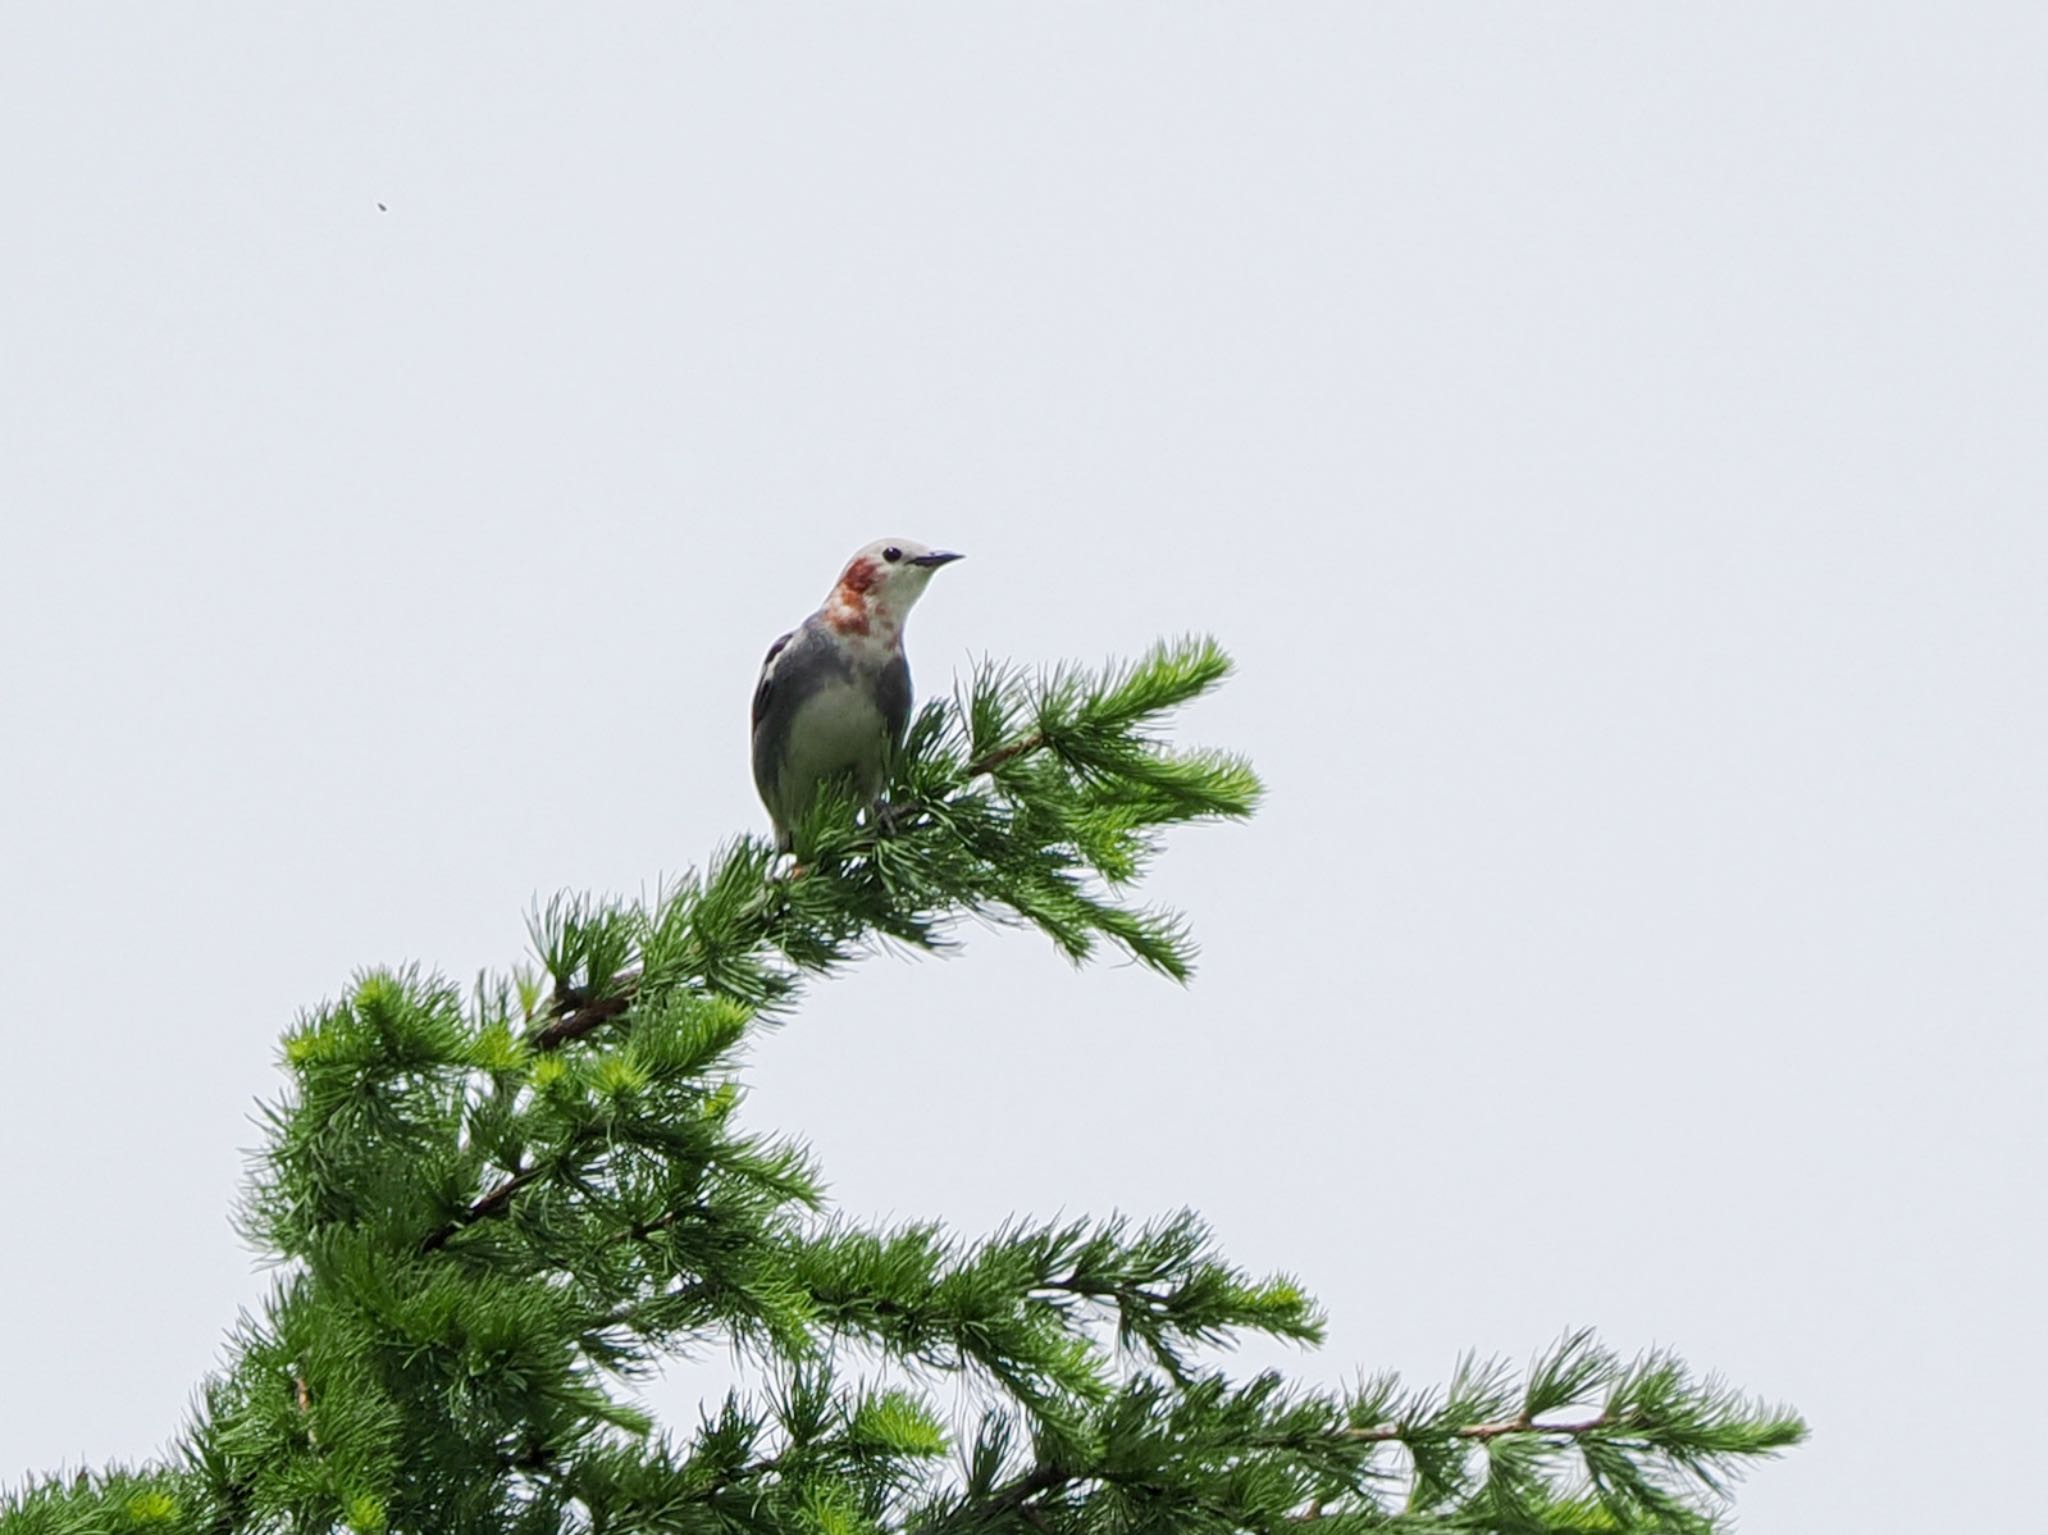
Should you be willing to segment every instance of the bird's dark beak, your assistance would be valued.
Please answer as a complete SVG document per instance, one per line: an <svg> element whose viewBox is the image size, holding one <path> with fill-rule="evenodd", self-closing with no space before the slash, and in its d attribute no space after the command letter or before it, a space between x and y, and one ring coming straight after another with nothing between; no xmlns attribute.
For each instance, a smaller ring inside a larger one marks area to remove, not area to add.
<svg viewBox="0 0 2048 1535"><path fill-rule="evenodd" d="M962 554L946 551L934 551L924 555L913 557L908 563L929 568L935 568L963 558Z"/></svg>

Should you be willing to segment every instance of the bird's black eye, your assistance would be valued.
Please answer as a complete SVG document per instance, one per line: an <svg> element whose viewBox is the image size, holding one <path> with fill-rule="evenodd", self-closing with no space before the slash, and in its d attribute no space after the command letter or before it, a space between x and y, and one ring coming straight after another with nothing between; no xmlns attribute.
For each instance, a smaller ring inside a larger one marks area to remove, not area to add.
<svg viewBox="0 0 2048 1535"><path fill-rule="evenodd" d="M902 559L903 553L901 549L893 545L884 549L883 554L884 559L890 563L897 563Z"/></svg>

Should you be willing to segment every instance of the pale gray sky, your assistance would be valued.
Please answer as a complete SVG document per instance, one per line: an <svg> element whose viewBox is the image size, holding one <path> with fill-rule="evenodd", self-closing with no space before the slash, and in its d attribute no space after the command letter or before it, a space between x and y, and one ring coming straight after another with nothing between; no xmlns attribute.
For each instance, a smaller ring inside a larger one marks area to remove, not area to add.
<svg viewBox="0 0 2048 1535"><path fill-rule="evenodd" d="M1810 1414L1816 1438L1743 1494L1747 1532L1984 1528L2038 1499L2048 858L2048 448L2048 21L2031 5L347 6L11 4L0 22L0 948L9 990L0 1477L153 1452L263 1280L227 1223L282 1026L366 964L416 959L459 976L520 957L529 903L561 887L637 892L764 820L747 777L744 712L765 643L814 605L849 550L892 532L962 549L910 626L925 691L983 652L1027 663L1135 652L1161 633L1213 630L1243 667L1187 735L1251 754L1272 792L1256 823L1178 837L1153 889L1195 916L1206 965L1187 992L1125 968L1073 974L1035 937L978 933L946 964L879 959L827 988L759 1054L751 1120L810 1138L845 1208L989 1228L1013 1212L1205 1210L1242 1263L1299 1272L1333 1315L1311 1378L1389 1366L1435 1381L1466 1347L1520 1356L1580 1323L1627 1351L1657 1343Z"/></svg>

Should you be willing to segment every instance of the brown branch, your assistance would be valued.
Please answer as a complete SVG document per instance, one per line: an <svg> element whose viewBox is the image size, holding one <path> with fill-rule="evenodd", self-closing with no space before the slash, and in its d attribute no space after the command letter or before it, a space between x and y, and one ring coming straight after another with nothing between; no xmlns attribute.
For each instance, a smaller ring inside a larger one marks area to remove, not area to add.
<svg viewBox="0 0 2048 1535"><path fill-rule="evenodd" d="M1049 743L1043 732L1036 732L991 750L967 766L967 776L971 779L994 771L1016 758L1044 748Z"/></svg>
<svg viewBox="0 0 2048 1535"><path fill-rule="evenodd" d="M624 990L573 1006L566 998L557 1001L555 1019L529 1038L529 1047L538 1052L550 1051L590 1033L602 1024L624 1013L632 1002L632 989L630 985ZM621 978L614 977L614 985Z"/></svg>
<svg viewBox="0 0 2048 1535"><path fill-rule="evenodd" d="M1043 1463L993 1495L975 1509L976 1514L1015 1513L1039 1527L1037 1499L1080 1482L1097 1479L1097 1473L1065 1470ZM1448 1431L1451 1438L1480 1442L1519 1433L1574 1439L1623 1424L1607 1412L1594 1418L1572 1422L1540 1422L1525 1413L1510 1419L1467 1425ZM1336 1430L1336 1438L1351 1442L1389 1442L1424 1436L1428 1431L1413 1426L1381 1425ZM1315 1523L1329 1516L1323 1498L1315 1499L1304 1512L1290 1517L1289 1524Z"/></svg>
<svg viewBox="0 0 2048 1535"><path fill-rule="evenodd" d="M1528 1434L1568 1439L1581 1437L1625 1424L1606 1412L1597 1417L1576 1422L1558 1423L1538 1422L1525 1412L1515 1418L1469 1425L1449 1431L1449 1438L1481 1443L1514 1434ZM1396 1425L1381 1425L1368 1428L1346 1428L1335 1431L1338 1439L1355 1443L1401 1442L1413 1438L1432 1437L1426 1428ZM1289 1525L1308 1525L1336 1515L1327 1511L1324 1499L1318 1496L1304 1511L1287 1517Z"/></svg>
<svg viewBox="0 0 2048 1535"><path fill-rule="evenodd" d="M540 1175L540 1167L532 1166L518 1171L501 1181L460 1214L425 1238L421 1246L422 1253L430 1253L441 1249L458 1232L481 1221L503 1213L516 1193Z"/></svg>
<svg viewBox="0 0 2048 1535"><path fill-rule="evenodd" d="M1041 1494L1061 1488L1078 1479L1074 1474L1050 1465L1041 1465L991 1498L987 1506L989 1512L1025 1510L1030 1501Z"/></svg>
<svg viewBox="0 0 2048 1535"><path fill-rule="evenodd" d="M1604 1413L1595 1418L1569 1423L1548 1423L1535 1421L1526 1413L1511 1419L1469 1425L1449 1431L1449 1437L1481 1442L1517 1433L1566 1438L1580 1437L1618 1425L1611 1415ZM1389 1442L1433 1436L1426 1428L1409 1425L1382 1425L1369 1428L1347 1428L1338 1431L1338 1437L1351 1442Z"/></svg>
<svg viewBox="0 0 2048 1535"><path fill-rule="evenodd" d="M661 1215L650 1220L635 1223L629 1230L633 1239L641 1240L672 1227L686 1216L708 1216L711 1212L711 1206L701 1199L669 1209Z"/></svg>
<svg viewBox="0 0 2048 1535"><path fill-rule="evenodd" d="M1088 1477L1087 1473L1072 1472L1046 1464L1041 1464L1004 1487L993 1490L984 1501L965 1501L929 1529L944 1531L963 1526L976 1530L989 1528L1001 1514L1022 1517L1035 1528L1045 1528L1040 1506L1032 1501L1044 1494L1061 1490Z"/></svg>
<svg viewBox="0 0 2048 1535"><path fill-rule="evenodd" d="M295 1400L299 1416L309 1419L312 1401L310 1389L304 1374L295 1372L293 1380ZM321 1445L315 1430L308 1421L304 1429L308 1447L318 1450Z"/></svg>

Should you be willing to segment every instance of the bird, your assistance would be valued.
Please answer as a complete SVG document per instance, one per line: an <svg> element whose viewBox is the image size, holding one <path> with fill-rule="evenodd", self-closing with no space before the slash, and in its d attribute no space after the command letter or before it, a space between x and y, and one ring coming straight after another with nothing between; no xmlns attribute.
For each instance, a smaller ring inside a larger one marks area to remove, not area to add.
<svg viewBox="0 0 2048 1535"><path fill-rule="evenodd" d="M863 802L875 806L909 723L913 690L902 638L904 621L936 570L964 556L903 538L883 538L863 547L851 557L819 610L771 644L764 661L752 704L752 757L755 783L772 822L777 850L793 851L793 831L824 782L844 778Z"/></svg>

